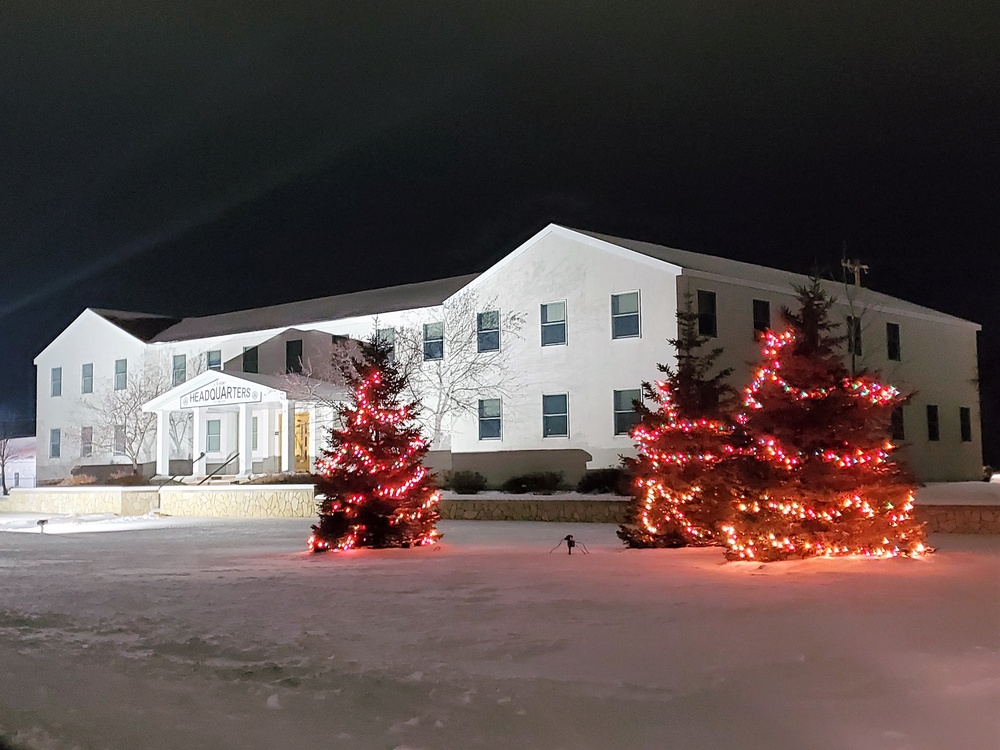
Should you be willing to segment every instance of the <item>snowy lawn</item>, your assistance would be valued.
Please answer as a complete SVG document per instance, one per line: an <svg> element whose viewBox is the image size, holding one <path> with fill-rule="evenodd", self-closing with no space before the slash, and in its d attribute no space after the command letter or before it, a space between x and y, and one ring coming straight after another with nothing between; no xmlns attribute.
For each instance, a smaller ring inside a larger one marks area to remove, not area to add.
<svg viewBox="0 0 1000 750"><path fill-rule="evenodd" d="M0 735L14 736L27 747L141 749L483 748L817 750L994 750L1000 746L1000 537L934 536L940 553L922 561L821 560L770 564L723 564L719 550L624 551L610 526L444 521L441 547L309 556L302 551L309 525L301 520L160 520L143 530L88 534L0 533ZM566 532L587 544L590 555L548 552Z"/></svg>

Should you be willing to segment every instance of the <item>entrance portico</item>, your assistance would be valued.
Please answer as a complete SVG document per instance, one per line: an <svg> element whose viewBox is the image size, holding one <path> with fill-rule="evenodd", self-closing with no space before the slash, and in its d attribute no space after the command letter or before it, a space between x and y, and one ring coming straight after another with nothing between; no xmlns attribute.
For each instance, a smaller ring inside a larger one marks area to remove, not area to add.
<svg viewBox="0 0 1000 750"><path fill-rule="evenodd" d="M171 476L170 460L185 455L189 435L193 477L204 477L215 471L247 479L252 473L309 471L319 451L319 444L323 436L321 423L329 420L331 408L327 405L341 393L331 384L313 381L298 400L290 392L300 390L283 377L209 370L151 400L143 406L143 411L156 414L156 475ZM177 420L176 413L190 415ZM254 472L255 458L260 468ZM324 398L316 398L321 391Z"/></svg>

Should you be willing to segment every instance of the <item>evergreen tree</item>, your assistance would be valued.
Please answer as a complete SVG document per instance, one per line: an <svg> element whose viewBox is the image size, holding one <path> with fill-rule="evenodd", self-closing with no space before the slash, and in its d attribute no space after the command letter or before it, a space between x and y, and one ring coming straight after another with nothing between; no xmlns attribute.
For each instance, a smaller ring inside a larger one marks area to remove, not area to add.
<svg viewBox="0 0 1000 750"><path fill-rule="evenodd" d="M351 389L350 401L338 409L339 424L330 429L329 446L318 461L319 518L308 544L313 551L342 550L358 547L405 547L434 543L440 536L435 529L439 496L431 477L421 462L428 449L416 420L419 402L403 402L401 394L406 386L406 378L393 363L389 346L376 336L360 344L360 356L341 369L346 383Z"/></svg>
<svg viewBox="0 0 1000 750"><path fill-rule="evenodd" d="M630 433L637 446L638 458L624 460L631 479L633 494L627 522L619 528L618 535L629 547L673 547L716 544L716 529L728 510L732 483L730 466L738 436L729 417L736 393L726 382L732 369L722 369L712 375L722 348L704 349L710 338L699 333L699 314L692 309L692 298L687 295L684 308L677 313L678 336L668 341L675 351L676 366L657 365L665 377L654 384L642 383L646 400L657 403L653 410L642 403L634 404L641 420Z"/></svg>
<svg viewBox="0 0 1000 750"><path fill-rule="evenodd" d="M787 331L766 334L762 360L746 393L745 412L739 419L752 439L757 473L751 478L744 461L740 497L734 500L731 519L724 525L727 558L765 561L807 556L866 555L879 557L925 553L923 528L911 516L915 483L906 469L891 458L895 447L888 438L891 412L905 400L895 388L881 384L874 373L850 374L841 357L842 338L835 335L829 312L833 302L816 279L810 286L798 289L799 311L781 310Z"/></svg>

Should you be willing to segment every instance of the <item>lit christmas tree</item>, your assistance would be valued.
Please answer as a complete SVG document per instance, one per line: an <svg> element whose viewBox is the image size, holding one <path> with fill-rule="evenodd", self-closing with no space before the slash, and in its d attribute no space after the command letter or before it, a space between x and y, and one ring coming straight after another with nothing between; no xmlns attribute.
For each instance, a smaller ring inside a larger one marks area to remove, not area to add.
<svg viewBox="0 0 1000 750"><path fill-rule="evenodd" d="M689 296L684 310L678 312L678 338L669 340L676 353L676 369L663 364L657 367L667 376L654 384L642 383L645 398L657 404L655 411L641 403L635 405L641 421L629 432L637 447L638 457L624 461L631 478L633 494L627 522L619 528L618 535L629 547L674 547L717 544L716 529L729 510L733 480L731 459L739 451L733 444L740 442L734 423L728 418L736 392L725 382L732 370L726 369L711 375L722 348L702 351L710 337L699 335L698 313L694 313Z"/></svg>
<svg viewBox="0 0 1000 750"><path fill-rule="evenodd" d="M833 335L829 314L832 301L817 281L799 291L800 312L781 311L789 329L780 334L766 333L762 361L745 393L744 413L738 418L752 438L760 476L752 482L744 482L742 496L734 501L731 518L723 526L728 558L767 561L801 557L853 555L884 557L927 553L923 527L912 518L914 481L905 468L891 459L895 447L888 438L891 411L902 404L904 398L894 387L882 385L873 374L851 375L838 352L842 339Z"/></svg>
<svg viewBox="0 0 1000 750"><path fill-rule="evenodd" d="M439 518L437 508L439 494L421 461L428 448L415 419L420 405L416 402L404 403L401 396L407 380L392 362L390 347L376 336L360 345L361 357L344 370L345 381L352 390L351 400L339 409L339 425L330 429L330 446L317 462L320 496L319 519L307 544L312 551L345 550L357 547L406 547L431 544L441 538L434 526Z"/></svg>

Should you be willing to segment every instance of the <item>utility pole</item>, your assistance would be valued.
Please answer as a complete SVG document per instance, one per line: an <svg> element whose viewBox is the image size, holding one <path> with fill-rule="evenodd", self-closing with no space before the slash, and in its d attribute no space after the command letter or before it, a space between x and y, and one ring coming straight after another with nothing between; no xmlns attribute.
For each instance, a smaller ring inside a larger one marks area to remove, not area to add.
<svg viewBox="0 0 1000 750"><path fill-rule="evenodd" d="M856 259L850 259L844 258L842 261L842 267L848 272L853 274L854 278L854 284L857 288L861 286L861 274L869 272L869 266L866 264L862 264L860 260Z"/></svg>

